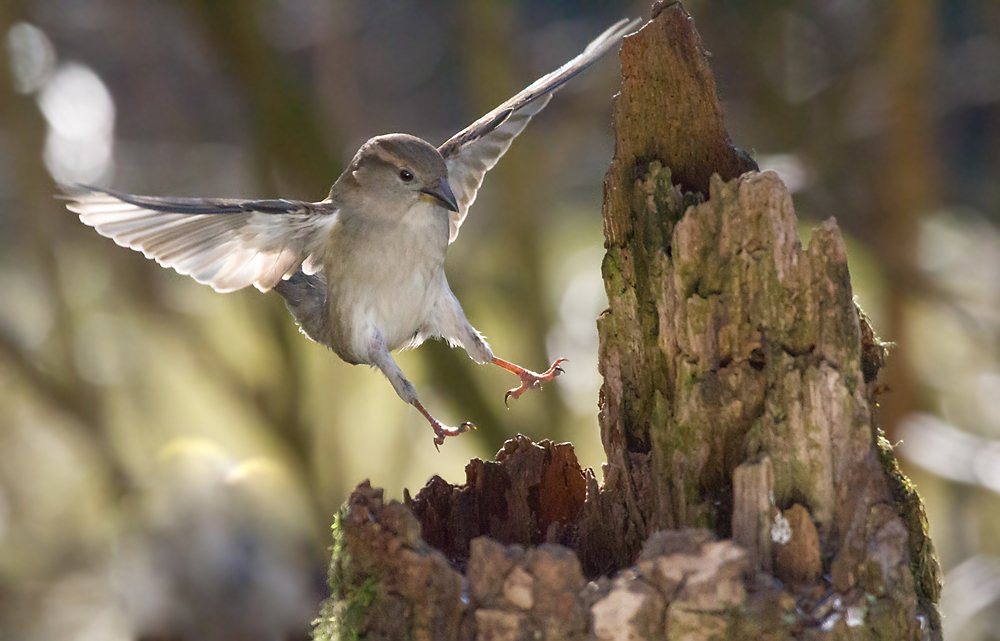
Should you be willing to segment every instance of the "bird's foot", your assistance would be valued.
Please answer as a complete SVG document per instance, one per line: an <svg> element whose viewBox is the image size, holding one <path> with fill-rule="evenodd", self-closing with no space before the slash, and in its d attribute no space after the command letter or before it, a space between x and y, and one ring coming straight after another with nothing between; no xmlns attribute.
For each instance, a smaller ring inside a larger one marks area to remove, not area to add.
<svg viewBox="0 0 1000 641"><path fill-rule="evenodd" d="M444 442L445 438L449 436L456 436L472 429L476 429L475 425L468 421L463 423L457 427L446 426L435 419L431 419L431 424L435 434L434 440L435 448L440 452L440 447Z"/></svg>
<svg viewBox="0 0 1000 641"><path fill-rule="evenodd" d="M521 380L521 385L506 392L504 400L509 408L509 398L517 399L528 389L540 388L543 383L549 382L565 370L559 365L569 359L557 359L548 370L540 374L526 369L498 358L494 358L493 363L517 375Z"/></svg>
<svg viewBox="0 0 1000 641"><path fill-rule="evenodd" d="M465 422L457 427L446 426L431 415L422 405L419 401L414 401L413 404L429 422L435 434L434 440L435 448L440 452L440 447L444 442L446 437L453 436L457 436L472 429L476 429L474 424L470 422Z"/></svg>

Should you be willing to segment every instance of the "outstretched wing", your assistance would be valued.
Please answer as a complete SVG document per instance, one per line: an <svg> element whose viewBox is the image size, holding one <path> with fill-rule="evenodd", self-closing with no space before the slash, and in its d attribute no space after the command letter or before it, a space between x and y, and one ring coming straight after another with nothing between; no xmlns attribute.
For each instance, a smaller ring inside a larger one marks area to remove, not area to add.
<svg viewBox="0 0 1000 641"><path fill-rule="evenodd" d="M546 106L554 93L566 82L587 68L614 46L642 21L623 19L598 36L577 56L559 68L542 77L453 137L438 148L447 165L450 185L459 205L459 211L451 213L450 226L450 242L454 241L487 171L493 167L532 118Z"/></svg>
<svg viewBox="0 0 1000 641"><path fill-rule="evenodd" d="M147 257L224 293L253 285L262 291L267 291L299 269L312 273L320 269L322 246L337 218L337 211L330 202L310 203L285 200L243 200L147 197L90 188L67 190L67 209L79 214L80 220L120 245L140 251Z"/></svg>

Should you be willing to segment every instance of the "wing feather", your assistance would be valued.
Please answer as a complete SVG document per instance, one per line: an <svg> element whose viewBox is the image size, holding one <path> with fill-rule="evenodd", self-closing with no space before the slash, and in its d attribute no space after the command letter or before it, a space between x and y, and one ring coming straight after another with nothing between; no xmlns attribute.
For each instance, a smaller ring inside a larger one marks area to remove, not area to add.
<svg viewBox="0 0 1000 641"><path fill-rule="evenodd" d="M253 285L262 291L268 291L301 268L311 274L321 268L323 245L337 219L337 209L328 201L313 203L285 200L251 200L164 198L138 196L90 188L79 188L67 193L67 208L77 214L83 222L120 245L140 251L147 257L222 292L232 291Z"/></svg>
<svg viewBox="0 0 1000 641"><path fill-rule="evenodd" d="M459 205L459 211L451 214L450 225L450 242L454 241L486 174L507 150L515 137L521 133L533 116L545 108L554 93L566 82L587 68L619 42L625 35L633 30L641 21L623 19L598 36L577 56L559 68L540 78L443 144L439 148L448 168L449 182Z"/></svg>

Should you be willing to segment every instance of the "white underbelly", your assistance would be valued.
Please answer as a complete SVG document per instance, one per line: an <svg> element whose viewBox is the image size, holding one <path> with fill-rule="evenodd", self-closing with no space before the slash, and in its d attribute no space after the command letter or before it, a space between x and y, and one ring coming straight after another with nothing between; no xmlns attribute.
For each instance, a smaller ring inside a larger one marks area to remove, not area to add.
<svg viewBox="0 0 1000 641"><path fill-rule="evenodd" d="M350 246L338 242L339 251L327 257L323 267L328 279L332 345L339 355L350 362L369 362L368 355L379 336L389 350L395 350L407 344L430 317L439 291L445 281L443 274L444 253L447 248L447 217L441 227L422 225L400 225L390 233L380 234L374 242L359 242L356 236ZM358 250L359 245L367 247L365 251Z"/></svg>
<svg viewBox="0 0 1000 641"><path fill-rule="evenodd" d="M350 334L352 351L361 352L367 349L375 331L379 333L390 351L397 349L410 341L431 314L433 306L432 286L441 269L439 265L436 270L422 269L397 273L398 278L374 288L367 282L345 283L339 302L343 310L346 302L352 320L350 327L344 329Z"/></svg>

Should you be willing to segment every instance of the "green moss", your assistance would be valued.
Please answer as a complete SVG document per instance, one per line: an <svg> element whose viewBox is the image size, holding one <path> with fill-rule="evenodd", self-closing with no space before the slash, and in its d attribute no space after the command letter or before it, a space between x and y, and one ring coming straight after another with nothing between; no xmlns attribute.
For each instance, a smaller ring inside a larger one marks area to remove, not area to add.
<svg viewBox="0 0 1000 641"><path fill-rule="evenodd" d="M662 430L666 429L667 425L671 418L671 412L668 404L665 400L660 390L656 389L654 393L653 411L651 429L658 430Z"/></svg>
<svg viewBox="0 0 1000 641"><path fill-rule="evenodd" d="M693 334L698 335L702 335L706 333L710 323L712 311L714 306L711 300L697 296L693 296L687 300L687 313L686 317L687 325Z"/></svg>
<svg viewBox="0 0 1000 641"><path fill-rule="evenodd" d="M620 250L615 247L608 248L602 263L602 275L608 297L610 301L616 297L621 295L625 290L625 283L619 262L619 258Z"/></svg>
<svg viewBox="0 0 1000 641"><path fill-rule="evenodd" d="M754 460L760 453L763 449L764 445L764 420L763 416L759 416L758 418L754 419L747 433L746 437L748 460Z"/></svg>
<svg viewBox="0 0 1000 641"><path fill-rule="evenodd" d="M845 415L849 416L851 410L854 406L854 402L852 398L857 391L859 383L858 377L853 374L858 370L858 363L852 359L842 368L843 374L841 378L848 394L845 400Z"/></svg>
<svg viewBox="0 0 1000 641"><path fill-rule="evenodd" d="M784 461L773 460L775 467L775 500L779 509L787 509L794 503L804 500L801 495L810 491L813 486L813 477L811 473L809 464L796 458L789 458ZM805 496L806 502L811 504L813 496ZM782 465L784 469L779 473L778 465ZM812 505L805 506L811 509Z"/></svg>
<svg viewBox="0 0 1000 641"><path fill-rule="evenodd" d="M330 548L331 562L328 574L328 583L335 594L340 581L340 577L345 572L350 560L345 543L345 532L344 523L348 513L348 507L346 502L334 516L334 520L331 526L332 538L332 544Z"/></svg>
<svg viewBox="0 0 1000 641"><path fill-rule="evenodd" d="M349 598L336 600L332 596L324 602L321 612L321 617L314 621L313 640L318 641L357 641L361 638L358 629L368 608L377 598L378 582L375 577L369 577L350 593Z"/></svg>
<svg viewBox="0 0 1000 641"><path fill-rule="evenodd" d="M715 525L702 514L698 514L694 508L702 502L701 489L698 479L690 474L675 475L676 455L688 460L701 449L702 439L711 432L701 421L709 420L707 416L694 416L687 420L680 420L671 409L666 396L657 388L653 393L653 401L650 413L650 435L654 459L653 472L657 477L656 482L659 487L670 488L670 494L687 506L687 521L680 525L687 527L710 527ZM685 404L694 395L700 394L697 387L699 381L697 365L681 360L677 377L679 387L676 399L677 404Z"/></svg>
<svg viewBox="0 0 1000 641"><path fill-rule="evenodd" d="M941 623L938 611L935 606L940 596L942 586L941 569L934 547L929 535L929 526L922 502L916 488L900 470L891 445L880 430L876 445L881 465L889 486L897 513L906 525L909 535L910 570L913 576L920 610L928 619L931 630L940 633Z"/></svg>
<svg viewBox="0 0 1000 641"><path fill-rule="evenodd" d="M916 488L900 470L891 445L880 433L876 444L880 463L887 479L897 513L906 525L909 535L910 568L916 584L918 598L922 601L935 605L939 599L942 584L940 564L929 535L929 526L922 502Z"/></svg>
<svg viewBox="0 0 1000 641"><path fill-rule="evenodd" d="M654 390L651 420L651 435L656 448L664 452L672 452L676 450L686 454L694 450L697 446L697 439L701 429L699 425L689 422L675 420L670 409L669 405L660 390ZM669 463L667 463L662 471L669 476ZM684 398L683 394L680 398Z"/></svg>
<svg viewBox="0 0 1000 641"><path fill-rule="evenodd" d="M645 213L645 247L651 252L661 249L670 250L674 226L683 218L688 207L699 204L705 200L701 194L681 191L680 187L673 183L670 167L664 167L656 160L649 165L645 179L638 182L637 197L643 200L642 207L636 208Z"/></svg>
<svg viewBox="0 0 1000 641"><path fill-rule="evenodd" d="M330 595L322 606L319 618L313 621L313 640L318 641L356 641L360 638L358 629L368 608L376 598L379 583L377 577L370 576L363 580L359 585L355 585L352 568L352 560L345 544L345 524L348 508L346 504L335 514L332 528L333 542L330 548L331 560L328 575Z"/></svg>
<svg viewBox="0 0 1000 641"><path fill-rule="evenodd" d="M889 598L881 598L874 601L868 613L867 624L877 639L884 641L894 641L906 638L908 633L911 629L911 625L897 602Z"/></svg>

